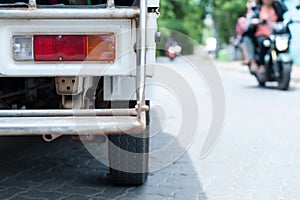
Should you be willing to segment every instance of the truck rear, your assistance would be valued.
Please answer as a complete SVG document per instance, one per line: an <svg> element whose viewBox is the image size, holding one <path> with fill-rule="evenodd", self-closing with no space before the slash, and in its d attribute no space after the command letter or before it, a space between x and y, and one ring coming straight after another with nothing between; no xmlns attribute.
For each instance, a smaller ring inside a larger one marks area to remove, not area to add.
<svg viewBox="0 0 300 200"><path fill-rule="evenodd" d="M118 0L31 0L27 1L15 0L3 0L0 5L0 36L1 40L0 53L0 135L40 135L47 141L51 141L62 135L98 136L103 135L108 136L109 162L112 179L116 184L125 185L137 185L142 184L147 180L149 139L149 102L145 92L146 77L153 77L153 67L155 63L155 38L157 27L156 21L158 16L159 0L150 0L144 1L134 0L128 1Z"/></svg>

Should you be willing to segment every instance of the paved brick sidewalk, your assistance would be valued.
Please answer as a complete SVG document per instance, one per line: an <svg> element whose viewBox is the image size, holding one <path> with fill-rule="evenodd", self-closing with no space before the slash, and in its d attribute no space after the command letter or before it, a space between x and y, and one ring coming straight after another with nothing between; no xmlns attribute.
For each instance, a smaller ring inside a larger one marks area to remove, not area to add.
<svg viewBox="0 0 300 200"><path fill-rule="evenodd" d="M9 138L4 141L14 146L14 150L8 146L1 149L0 156L0 200L9 199L75 199L97 199L101 200L106 199L129 199L139 199L148 200L159 199L163 200L168 199L205 199L205 195L202 192L202 187L197 178L196 173L187 155L185 155L179 160L170 166L157 172L151 173L145 186L139 187L116 187L111 185L109 178L109 173L108 168L95 159L89 154L81 143L74 141L68 137L61 138L51 143L44 143L41 138L38 137L24 140L32 145L21 144L14 145L15 138ZM156 140L151 143L159 146L161 138ZM168 135L164 135L164 141L170 139Z"/></svg>

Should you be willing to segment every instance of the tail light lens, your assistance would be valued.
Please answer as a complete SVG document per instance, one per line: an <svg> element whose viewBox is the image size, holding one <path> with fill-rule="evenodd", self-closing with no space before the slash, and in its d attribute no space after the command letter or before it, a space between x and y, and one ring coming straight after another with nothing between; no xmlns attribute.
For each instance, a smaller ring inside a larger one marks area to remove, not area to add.
<svg viewBox="0 0 300 200"><path fill-rule="evenodd" d="M115 59L115 39L114 35L110 34L106 34L108 35L93 35L87 36L87 60L94 61L110 61Z"/></svg>
<svg viewBox="0 0 300 200"><path fill-rule="evenodd" d="M32 60L33 58L33 53L32 49L33 45L32 46L33 40L32 36L14 36L13 39L13 56L14 60L21 61Z"/></svg>
<svg viewBox="0 0 300 200"><path fill-rule="evenodd" d="M34 59L37 61L83 61L86 56L86 36L75 35L61 36L63 35L56 36L58 35L49 35L45 36L41 35L35 35L34 38Z"/></svg>
<svg viewBox="0 0 300 200"><path fill-rule="evenodd" d="M86 60L91 61L113 61L115 58L115 38L114 34L100 34L96 35L45 35L23 36L14 36L13 39L14 42L13 47L13 56L14 60L23 60L46 61L82 61Z"/></svg>

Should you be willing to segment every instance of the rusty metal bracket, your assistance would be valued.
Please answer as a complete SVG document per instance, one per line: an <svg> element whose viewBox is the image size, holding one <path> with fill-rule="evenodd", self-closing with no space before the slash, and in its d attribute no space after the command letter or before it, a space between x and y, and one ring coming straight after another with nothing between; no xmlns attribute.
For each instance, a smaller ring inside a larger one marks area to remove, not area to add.
<svg viewBox="0 0 300 200"><path fill-rule="evenodd" d="M83 88L83 78L81 77L56 77L55 80L55 82L57 94L62 95L76 95L82 92Z"/></svg>
<svg viewBox="0 0 300 200"><path fill-rule="evenodd" d="M56 139L60 137L61 136L63 135L61 134L51 134L47 135L43 135L42 138L45 140L43 141L50 142L51 142Z"/></svg>

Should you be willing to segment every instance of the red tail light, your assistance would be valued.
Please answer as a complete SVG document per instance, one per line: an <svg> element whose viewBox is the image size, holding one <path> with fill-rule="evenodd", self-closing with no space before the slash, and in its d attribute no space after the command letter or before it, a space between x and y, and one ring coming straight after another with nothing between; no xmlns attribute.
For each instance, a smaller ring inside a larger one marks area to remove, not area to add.
<svg viewBox="0 0 300 200"><path fill-rule="evenodd" d="M44 35L46 36L39 35L35 35L34 38L34 59L37 61L60 61L58 60L65 61L83 61L86 56L86 36L74 35L63 36L53 35Z"/></svg>
<svg viewBox="0 0 300 200"><path fill-rule="evenodd" d="M93 61L113 61L115 58L115 38L113 34L104 34L100 35L34 35L34 60L37 61L82 61L86 60Z"/></svg>

